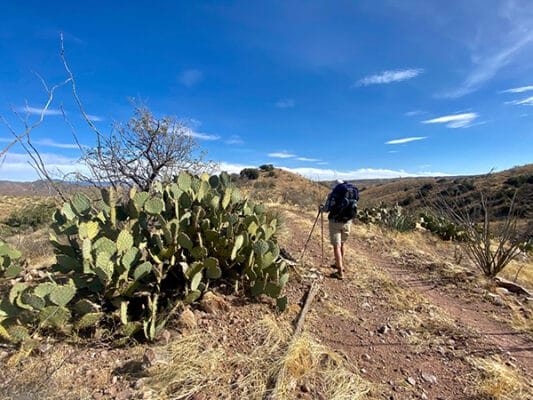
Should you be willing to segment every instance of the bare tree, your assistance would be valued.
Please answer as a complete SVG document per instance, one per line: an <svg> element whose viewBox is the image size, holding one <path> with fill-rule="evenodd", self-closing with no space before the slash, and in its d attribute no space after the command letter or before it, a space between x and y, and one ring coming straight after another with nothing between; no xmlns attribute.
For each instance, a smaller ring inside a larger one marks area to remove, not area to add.
<svg viewBox="0 0 533 400"><path fill-rule="evenodd" d="M532 240L531 224L526 225L524 229L518 227L519 217L517 206L517 191L510 200L508 211L502 221L498 221L497 228L492 218L492 207L494 203L493 199L483 191L479 191L479 202L474 208L461 207L458 202L439 197L436 206L440 213L460 227L466 255L477 265L487 277L494 277L506 267L510 261L520 254L520 248Z"/></svg>
<svg viewBox="0 0 533 400"><path fill-rule="evenodd" d="M60 55L67 77L64 82L49 88L43 79L39 76L48 97L37 122L29 123L29 113L23 118L14 108L13 111L25 128L18 133L0 114L0 119L15 137L0 153L0 167L8 151L17 143L22 146L31 159L30 163L36 172L52 186L61 197L65 198L62 187L54 180L39 152L30 139L30 134L37 126L41 125L54 97L54 92L62 85L69 84L75 101L82 116L95 136L96 146L87 148L80 143L74 127L61 107L64 118L81 153L81 160L88 169L88 173L80 172L74 174L76 179L91 182L96 185L109 184L114 185L136 186L147 191L155 180L173 176L181 170L197 173L204 171L212 172L217 164L204 160L205 152L200 152L191 130L184 122L173 117L155 118L146 106L133 104L135 115L125 124L115 123L109 134L103 133L99 130L85 111L77 90L76 82L65 55L63 35L61 34L61 51ZM59 178L65 180L72 174L64 175Z"/></svg>
<svg viewBox="0 0 533 400"><path fill-rule="evenodd" d="M134 105L135 114L125 125L116 123L109 135L98 133L98 145L83 151L82 160L90 169L95 176L79 176L83 179L96 180L101 183L107 182L114 186L135 186L147 191L155 180L175 175L182 170L197 172L208 168L211 164L203 160L204 153L198 153L198 146L193 137L191 129L182 122L173 117L155 118L148 108L143 105Z"/></svg>

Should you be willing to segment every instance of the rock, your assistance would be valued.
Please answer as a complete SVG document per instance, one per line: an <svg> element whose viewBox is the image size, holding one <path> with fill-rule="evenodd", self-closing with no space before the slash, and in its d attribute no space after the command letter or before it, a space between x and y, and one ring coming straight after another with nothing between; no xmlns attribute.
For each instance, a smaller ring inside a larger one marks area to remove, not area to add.
<svg viewBox="0 0 533 400"><path fill-rule="evenodd" d="M177 323L179 328L184 329L182 328L189 329L193 329L197 327L197 322L196 315L191 311L192 310L188 307L184 309L179 318Z"/></svg>
<svg viewBox="0 0 533 400"><path fill-rule="evenodd" d="M412 377L408 377L407 380L408 383L413 386L416 386L416 380Z"/></svg>
<svg viewBox="0 0 533 400"><path fill-rule="evenodd" d="M422 400L427 400L428 398L426 394L424 393L422 393L420 397Z"/></svg>
<svg viewBox="0 0 533 400"><path fill-rule="evenodd" d="M228 303L224 299L223 297L216 294L212 292L206 292L203 296L200 302L200 307L207 313L212 314L216 314L221 311L228 311L230 307Z"/></svg>
<svg viewBox="0 0 533 400"><path fill-rule="evenodd" d="M114 399L117 400L128 400L132 398L132 392L128 389L126 389L121 391L116 394Z"/></svg>
<svg viewBox="0 0 533 400"><path fill-rule="evenodd" d="M421 375L423 380L431 384L436 384L437 382L437 378L433 375L425 373L422 373Z"/></svg>
<svg viewBox="0 0 533 400"><path fill-rule="evenodd" d="M487 296L491 302L492 301L494 304L502 306L504 303L499 295L491 293L488 293Z"/></svg>
<svg viewBox="0 0 533 400"><path fill-rule="evenodd" d="M390 327L387 325L385 325L383 326L379 328L378 328L377 332L381 334L386 334L390 331Z"/></svg>
<svg viewBox="0 0 533 400"><path fill-rule="evenodd" d="M506 295L510 293L508 289L502 287L498 287L497 289L496 287L496 293L499 295Z"/></svg>
<svg viewBox="0 0 533 400"><path fill-rule="evenodd" d="M370 355L366 354L363 354L362 357L364 360L370 361L371 359Z"/></svg>
<svg viewBox="0 0 533 400"><path fill-rule="evenodd" d="M1 361L6 358L8 357L9 353L5 351L0 351L0 361Z"/></svg>

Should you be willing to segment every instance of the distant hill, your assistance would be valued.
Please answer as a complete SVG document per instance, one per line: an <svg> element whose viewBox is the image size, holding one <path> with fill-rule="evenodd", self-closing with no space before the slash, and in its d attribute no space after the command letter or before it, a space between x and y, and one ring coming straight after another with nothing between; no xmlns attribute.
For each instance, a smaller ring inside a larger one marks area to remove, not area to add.
<svg viewBox="0 0 533 400"><path fill-rule="evenodd" d="M434 204L439 197L452 200L460 205L467 206L473 205L479 202L479 190L482 189L492 197L494 205L493 210L493 217L497 218L506 215L508 211L509 200L517 190L517 202L521 217L533 220L533 164L526 165L495 173L471 176L403 178L383 180L360 180L350 181L360 189L361 195L360 205L364 207L376 205L383 203L389 205L398 204L409 209L417 209L424 206Z"/></svg>
<svg viewBox="0 0 533 400"><path fill-rule="evenodd" d="M324 203L329 191L329 187L326 183L314 182L304 177L278 168L275 168L269 171L258 169L258 179L236 178L236 185L252 200L263 202L271 202L295 205L307 208L315 208L320 204Z"/></svg>

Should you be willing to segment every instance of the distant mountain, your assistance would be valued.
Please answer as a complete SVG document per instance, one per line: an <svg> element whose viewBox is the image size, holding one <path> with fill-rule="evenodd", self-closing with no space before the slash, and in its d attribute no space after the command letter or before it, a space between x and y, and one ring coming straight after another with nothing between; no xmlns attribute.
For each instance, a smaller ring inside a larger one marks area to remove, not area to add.
<svg viewBox="0 0 533 400"><path fill-rule="evenodd" d="M429 205L434 204L439 198L451 200L458 204L466 207L471 206L479 202L479 192L482 188L493 200L493 217L498 218L507 214L510 199L517 191L517 203L521 218L533 219L533 164L526 165L495 173L473 176L404 178L381 180L364 180L350 181L360 189L361 195L360 206L364 207L384 203L390 205L397 204L412 210Z"/></svg>

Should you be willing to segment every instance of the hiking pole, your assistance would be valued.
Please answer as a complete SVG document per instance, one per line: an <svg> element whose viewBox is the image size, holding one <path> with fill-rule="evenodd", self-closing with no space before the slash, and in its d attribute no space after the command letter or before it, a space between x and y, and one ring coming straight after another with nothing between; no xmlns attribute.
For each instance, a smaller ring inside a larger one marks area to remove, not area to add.
<svg viewBox="0 0 533 400"><path fill-rule="evenodd" d="M321 265L324 266L324 215L325 214L321 213Z"/></svg>
<svg viewBox="0 0 533 400"><path fill-rule="evenodd" d="M302 252L300 256L299 261L303 262L303 257L308 244L310 240L315 227L317 223L319 217L322 212L322 211L319 207L319 210L314 222L314 223L308 237L306 242L302 250Z"/></svg>

